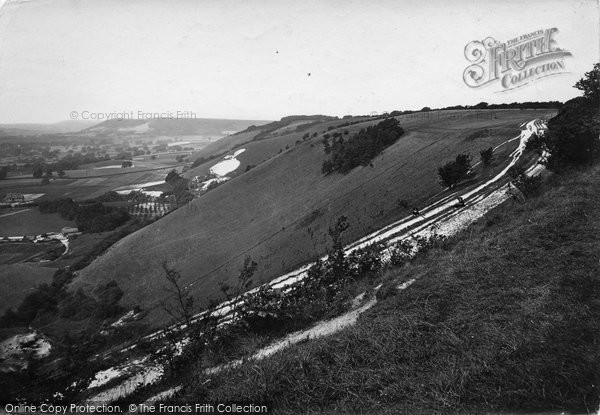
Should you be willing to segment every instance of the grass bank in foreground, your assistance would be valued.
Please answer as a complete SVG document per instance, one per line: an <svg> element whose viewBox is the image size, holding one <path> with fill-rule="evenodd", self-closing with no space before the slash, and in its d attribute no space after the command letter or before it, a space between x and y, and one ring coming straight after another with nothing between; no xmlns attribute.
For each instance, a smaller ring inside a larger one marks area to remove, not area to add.
<svg viewBox="0 0 600 415"><path fill-rule="evenodd" d="M278 413L335 413L460 412L569 410L591 412L598 409L600 392L600 227L600 166L587 171L552 177L541 195L522 204L508 202L493 211L441 249L432 249L424 256L404 266L394 276L396 282L417 277L411 288L394 295L395 290L381 290L390 295L361 317L357 325L337 335L290 348L262 361L247 363L236 369L208 376L198 373L184 391L183 397L194 401L221 400L272 401Z"/></svg>

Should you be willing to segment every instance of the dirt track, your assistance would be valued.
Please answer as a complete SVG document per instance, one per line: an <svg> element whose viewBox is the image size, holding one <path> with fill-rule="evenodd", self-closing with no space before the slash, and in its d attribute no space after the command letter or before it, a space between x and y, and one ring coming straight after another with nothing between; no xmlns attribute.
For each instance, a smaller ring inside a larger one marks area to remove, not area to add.
<svg viewBox="0 0 600 415"><path fill-rule="evenodd" d="M422 209L419 216L412 216L404 218L364 237L346 247L347 253L375 242L390 244L403 239L410 239L417 236L429 237L435 234L449 236L458 232L481 217L491 209L510 198L507 185L497 187L497 184L516 163L524 152L526 143L530 136L545 127L537 118L525 124L521 134L511 140L520 139L519 147L510 155L509 164L497 175L480 185L450 194ZM160 364L153 363L141 364L152 360L142 359L142 361L128 362L98 373L94 384L99 392L90 399L94 401L111 401L128 396L141 386L151 384L160 379L164 370ZM377 301L373 298L358 305L348 312L334 319L319 323L309 329L291 334L283 339L258 351L251 359L261 359L305 339L329 335L355 323L359 315L374 305ZM312 264L307 264L301 268L273 280L269 283L272 287L285 290L295 283L306 277L307 271ZM221 324L226 324L231 318L232 302L224 302L210 312L221 319ZM124 377L122 382L108 389L102 390L102 385L115 377ZM543 167L535 163L526 171L530 175L537 174ZM209 373L229 367L236 366L240 362L232 362L222 367L208 369ZM162 391L157 397L164 399L172 392L179 390L177 386L169 391ZM460 195L465 201L464 206L458 206L456 200ZM160 336L162 332L157 332L146 337L146 339L154 339ZM397 289L406 289L411 284L404 284ZM136 345L123 349L128 351ZM195 317L200 318L202 313Z"/></svg>

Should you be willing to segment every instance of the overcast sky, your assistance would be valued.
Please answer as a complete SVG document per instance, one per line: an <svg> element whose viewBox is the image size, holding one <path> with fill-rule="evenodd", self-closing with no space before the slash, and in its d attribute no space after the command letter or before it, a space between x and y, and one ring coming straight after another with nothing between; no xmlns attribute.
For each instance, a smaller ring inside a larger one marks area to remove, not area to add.
<svg viewBox="0 0 600 415"><path fill-rule="evenodd" d="M119 112L191 111L204 118L276 119L289 114L315 114L343 115L451 105L534 100L566 100L578 94L572 85L600 59L598 0L567 1L563 0L425 1L372 0L368 1L203 0L199 1L107 0L31 0L5 3L0 10L0 123L33 122L53 122L69 119L70 111ZM463 53L466 43L491 36L500 42L550 26L560 29L554 37L561 48L569 50L573 56L565 59L567 74L551 76L512 91L497 93L498 87L468 88L461 77L468 64Z"/></svg>

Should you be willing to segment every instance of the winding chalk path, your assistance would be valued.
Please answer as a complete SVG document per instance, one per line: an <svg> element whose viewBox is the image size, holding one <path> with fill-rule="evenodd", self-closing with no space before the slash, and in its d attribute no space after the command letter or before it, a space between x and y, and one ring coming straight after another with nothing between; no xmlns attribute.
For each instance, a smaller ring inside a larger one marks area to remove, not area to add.
<svg viewBox="0 0 600 415"><path fill-rule="evenodd" d="M510 198L508 185L495 186L517 162L523 154L527 141L533 133L538 133L546 127L539 119L520 125L525 127L518 136L508 141L519 139L519 146L511 153L508 165L498 174L484 183L474 188L452 193L422 209L419 216L406 217L364 237L347 246L345 250L348 253L376 242L382 242L388 246L400 240L413 240L417 237L430 237L434 235L452 236L483 216L487 212ZM140 360L114 367L98 373L90 386L100 386L106 378L123 377L123 382L109 389L99 392L91 397L89 401L99 401L110 402L128 396L140 387L157 382L162 376L164 369L162 365L148 361L147 357ZM377 303L374 297L344 314L331 320L321 322L306 330L294 333L260 350L248 359L259 360L269 356L292 345L308 339L332 334L354 324L358 319L359 315ZM272 288L287 290L307 276L307 271L313 264L311 263L275 279L268 283ZM219 324L228 324L231 320L232 306L244 301L242 297L222 303L210 311L211 315L220 318ZM149 399L149 403L159 399L166 399L182 387L176 386ZM209 374L237 366L243 362L239 360L218 367L207 369L205 373ZM538 174L544 167L536 163L528 168L526 172L530 176ZM146 336L145 340L153 340L162 337L162 331ZM456 199L459 195L465 200L465 206L457 208ZM414 279L396 287L400 290L407 289ZM206 311L195 316L196 321L206 315ZM124 352L133 349L134 345L120 350ZM390 255L387 247L383 255ZM186 325L180 325L179 329L184 329ZM248 292L255 292L258 287Z"/></svg>

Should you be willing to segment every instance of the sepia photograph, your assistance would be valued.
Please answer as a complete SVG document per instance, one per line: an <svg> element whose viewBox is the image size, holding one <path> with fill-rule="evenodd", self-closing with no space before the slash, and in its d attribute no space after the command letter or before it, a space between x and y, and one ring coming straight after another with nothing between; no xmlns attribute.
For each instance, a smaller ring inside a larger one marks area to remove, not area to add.
<svg viewBox="0 0 600 415"><path fill-rule="evenodd" d="M596 0L305 0L0 0L0 414L600 414L600 2Z"/></svg>

